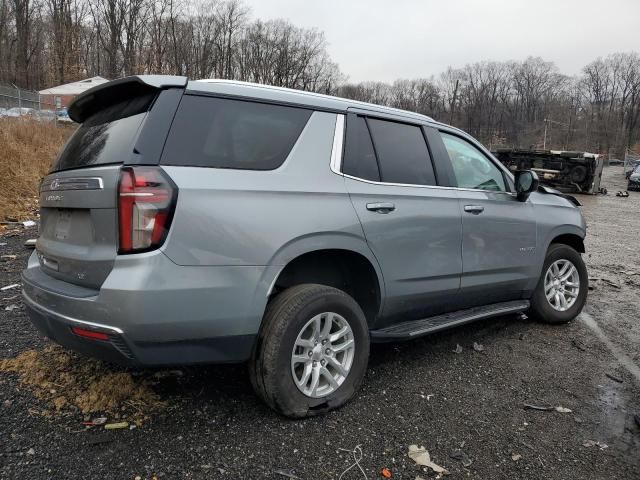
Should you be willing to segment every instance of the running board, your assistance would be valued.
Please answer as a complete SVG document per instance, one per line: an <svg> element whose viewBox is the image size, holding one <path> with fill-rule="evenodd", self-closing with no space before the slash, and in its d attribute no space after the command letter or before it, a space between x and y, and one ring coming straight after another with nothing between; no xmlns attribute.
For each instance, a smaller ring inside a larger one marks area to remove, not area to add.
<svg viewBox="0 0 640 480"><path fill-rule="evenodd" d="M442 330L472 322L481 319L525 311L529 308L530 304L529 300L517 300L457 311L422 319L398 323L381 329L370 331L371 342L380 342L400 340L406 340L430 334Z"/></svg>

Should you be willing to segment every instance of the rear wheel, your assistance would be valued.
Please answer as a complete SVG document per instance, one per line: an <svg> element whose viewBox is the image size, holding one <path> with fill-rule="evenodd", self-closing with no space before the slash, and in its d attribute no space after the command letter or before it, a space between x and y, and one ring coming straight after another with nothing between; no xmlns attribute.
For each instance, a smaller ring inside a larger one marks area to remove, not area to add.
<svg viewBox="0 0 640 480"><path fill-rule="evenodd" d="M313 284L304 284L287 289L269 303L263 321L263 327L250 363L250 377L256 393L272 408L288 417L299 418L319 414L341 406L351 398L360 386L366 370L369 352L369 337L366 319L359 305L347 294L334 288Z"/></svg>
<svg viewBox="0 0 640 480"><path fill-rule="evenodd" d="M552 244L549 248L545 260L540 279L532 297L530 313L537 319L547 323L556 324L568 322L577 316L581 311L586 301L588 286L588 276L586 267L579 252L569 246L562 244Z"/></svg>

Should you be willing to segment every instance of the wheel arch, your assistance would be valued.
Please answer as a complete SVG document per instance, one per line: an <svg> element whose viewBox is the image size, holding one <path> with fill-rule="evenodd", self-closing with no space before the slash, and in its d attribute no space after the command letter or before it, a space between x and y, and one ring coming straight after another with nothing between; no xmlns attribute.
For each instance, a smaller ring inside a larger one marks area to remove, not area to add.
<svg viewBox="0 0 640 480"><path fill-rule="evenodd" d="M385 287L383 275L379 264L363 237L347 233L337 232L305 235L292 240L278 250L273 256L260 281L254 298L255 316L261 322L268 300L285 287L304 282L326 284L345 291L345 287L326 279L328 267L345 269L340 265L357 266L355 273L366 273L365 277L354 277L369 280L372 292L363 309L370 324L382 311L385 295ZM308 268L314 265L321 265L321 272L315 275L291 275L292 270ZM361 295L355 295L360 297L359 305L362 301ZM353 292L346 292L353 296Z"/></svg>
<svg viewBox="0 0 640 480"><path fill-rule="evenodd" d="M563 244L567 245L571 247L580 253L585 253L585 248L584 241L583 237L573 231L572 233L562 233L554 236L548 244L546 251L553 244Z"/></svg>

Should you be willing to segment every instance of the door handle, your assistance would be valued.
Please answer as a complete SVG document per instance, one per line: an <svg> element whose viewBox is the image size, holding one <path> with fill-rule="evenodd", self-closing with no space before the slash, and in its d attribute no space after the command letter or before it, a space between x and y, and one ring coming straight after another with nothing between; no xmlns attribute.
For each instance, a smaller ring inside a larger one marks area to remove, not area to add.
<svg viewBox="0 0 640 480"><path fill-rule="evenodd" d="M476 214L476 215L481 213L484 211L484 207L480 205L465 205L464 207L464 211L467 212L471 213Z"/></svg>
<svg viewBox="0 0 640 480"><path fill-rule="evenodd" d="M386 214L391 212L395 210L395 204L388 202L380 202L378 203L367 203L366 206L367 210L372 211L379 213Z"/></svg>

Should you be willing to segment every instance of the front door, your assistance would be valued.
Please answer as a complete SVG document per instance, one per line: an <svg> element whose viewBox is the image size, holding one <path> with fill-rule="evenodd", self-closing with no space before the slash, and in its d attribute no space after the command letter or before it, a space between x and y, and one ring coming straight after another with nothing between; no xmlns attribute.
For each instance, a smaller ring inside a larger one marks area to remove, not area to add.
<svg viewBox="0 0 640 480"><path fill-rule="evenodd" d="M534 261L537 243L536 228L533 203L518 201L502 169L478 146L454 132L441 131L440 133L453 173L452 177L457 192L462 220L462 273L459 308L464 308L522 298L522 294L530 280L537 275Z"/></svg>
<svg viewBox="0 0 640 480"><path fill-rule="evenodd" d="M380 264L385 281L386 295L382 321L376 327L397 321L421 318L455 309L455 301L459 288L462 269L461 254L461 223L458 202L454 190L436 187L436 176L421 126L349 114L348 118L345 154L343 165L346 187L362 225L367 242Z"/></svg>

